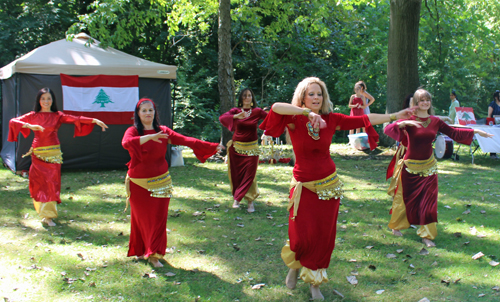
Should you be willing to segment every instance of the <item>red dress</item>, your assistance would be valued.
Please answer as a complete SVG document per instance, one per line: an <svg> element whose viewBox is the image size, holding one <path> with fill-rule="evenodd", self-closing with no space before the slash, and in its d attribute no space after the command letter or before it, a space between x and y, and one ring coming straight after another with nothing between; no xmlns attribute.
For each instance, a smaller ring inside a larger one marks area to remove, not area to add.
<svg viewBox="0 0 500 302"><path fill-rule="evenodd" d="M32 144L32 148L57 145L60 144L57 134L58 130L63 123L75 125L75 129L74 136L84 136L89 134L92 130L95 124L92 123L93 119L79 116L68 115L59 111L57 112L31 112L16 118L11 119L9 123L9 130L8 141L17 143L19 132L26 138L29 134L31 130L27 128L21 128L26 123L43 126L45 131L34 131L34 139ZM32 153L32 161L29 172L29 187L31 196L35 201L44 202L56 201L61 204L60 196L61 180L61 164L45 162L39 159Z"/></svg>
<svg viewBox="0 0 500 302"><path fill-rule="evenodd" d="M241 201L245 196L254 182L258 165L259 158L260 157L237 153L233 145L228 148L229 160L229 166L231 178L233 198L238 201ZM220 123L230 131L234 132L232 140L238 142L250 142L258 140L257 130L258 122L266 117L267 113L263 110L259 108L253 108L250 117L243 119L233 119L233 115L240 113L243 110L239 108L233 108L219 117Z"/></svg>
<svg viewBox="0 0 500 302"><path fill-rule="evenodd" d="M307 117L299 115L294 116L286 115L280 115L271 111L259 128L266 130L266 135L279 136L288 124L295 124L295 130L289 129L296 160L293 172L294 178L300 182L307 182L325 178L336 171L336 167L330 155L330 146L335 130L347 130L365 127L370 135L371 146L375 148L378 138L366 115L358 117L352 117L341 114L331 113L321 116L327 122L327 128L320 129L319 140L315 140L310 136L306 125L309 121ZM295 259L299 261L302 266L314 271L320 269L325 269L329 266L331 255L335 245L337 219L340 199L334 198L327 200L319 199L317 194L303 187L297 215L293 220L293 206L290 210L288 235L290 242L290 248L295 254ZM292 189L289 196L292 197L294 189Z"/></svg>
<svg viewBox="0 0 500 302"><path fill-rule="evenodd" d="M386 134L399 141L407 140L407 149L404 160L425 160L430 158L433 154L433 149L432 144L435 139L438 132L444 133L452 139L460 143L470 145L472 141L474 133L473 129L464 129L452 128L435 116L431 116L427 118L419 118L425 123L430 118L430 123L426 126L420 128L409 126L400 129L396 123L388 125L384 131ZM406 163L401 172L401 176L403 195L408 221L410 224L421 225L426 225L437 221L438 176L439 175L435 174L425 177L407 172ZM416 120L415 115L410 120Z"/></svg>
<svg viewBox="0 0 500 302"><path fill-rule="evenodd" d="M362 108L351 108L350 115L351 116L359 116L364 115L364 109ZM362 99L358 97L355 97L353 100L351 105L356 105L358 104L362 106L364 103Z"/></svg>
<svg viewBox="0 0 500 302"><path fill-rule="evenodd" d="M167 240L166 228L168 213L168 207L170 198L161 198L151 197L148 191L132 182L130 183L131 229L128 256L143 256L146 258L156 254L165 255ZM132 126L125 133L122 142L122 146L130 152L131 160L127 163L128 169L128 175L132 178L149 178L161 175L168 171L168 164L165 158L169 139L173 145L183 145L192 148L196 156L201 162L205 162L208 158L217 152L217 143L206 142L179 134L165 126L161 126L162 131L169 135L168 140L161 139L162 144L151 140L141 145L140 142L140 136L136 128ZM157 132L154 130L145 130L143 135L153 134Z"/></svg>

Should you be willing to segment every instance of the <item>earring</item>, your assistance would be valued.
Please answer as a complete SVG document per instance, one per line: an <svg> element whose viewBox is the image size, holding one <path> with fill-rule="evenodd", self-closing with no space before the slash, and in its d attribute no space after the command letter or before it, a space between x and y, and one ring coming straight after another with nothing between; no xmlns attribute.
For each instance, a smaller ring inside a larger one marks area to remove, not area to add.
<svg viewBox="0 0 500 302"><path fill-rule="evenodd" d="M252 101L251 106L254 106L254 103Z"/></svg>

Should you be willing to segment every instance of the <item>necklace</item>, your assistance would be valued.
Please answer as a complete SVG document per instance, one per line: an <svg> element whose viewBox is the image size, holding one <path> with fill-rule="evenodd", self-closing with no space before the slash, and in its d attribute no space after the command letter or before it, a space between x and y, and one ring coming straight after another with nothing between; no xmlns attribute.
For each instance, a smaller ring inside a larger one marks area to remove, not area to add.
<svg viewBox="0 0 500 302"><path fill-rule="evenodd" d="M430 115L427 119L427 120L424 121L419 118L420 117L416 117L416 120L422 123L422 125L425 129L431 122L431 120Z"/></svg>
<svg viewBox="0 0 500 302"><path fill-rule="evenodd" d="M247 118L251 116L252 112L252 108L249 109L251 110L246 111L243 109L242 109L245 113L245 117Z"/></svg>
<svg viewBox="0 0 500 302"><path fill-rule="evenodd" d="M311 123L312 122L307 122L306 126L308 131L308 133L314 140L318 140L320 139L319 132L319 127L314 128Z"/></svg>

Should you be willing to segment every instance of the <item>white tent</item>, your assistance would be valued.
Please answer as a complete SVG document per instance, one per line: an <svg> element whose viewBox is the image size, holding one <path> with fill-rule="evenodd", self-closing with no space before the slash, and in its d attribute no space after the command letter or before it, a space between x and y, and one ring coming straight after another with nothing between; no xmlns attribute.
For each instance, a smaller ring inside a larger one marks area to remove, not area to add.
<svg viewBox="0 0 500 302"><path fill-rule="evenodd" d="M176 67L144 60L109 47L105 49L101 48L98 41L94 40L85 34L79 34L71 41L59 40L40 47L23 56L0 69L0 78L2 85L2 141L1 156L5 164L11 169L18 172L28 169L31 162L29 157L24 158L20 156L29 150L33 137L33 133L26 139L20 138L18 143L7 142L9 120L32 110L37 92L44 87L49 87L54 91L58 108L62 111L62 91L60 75L62 73L74 76L103 75L139 75L139 96L152 98L156 103L162 124L172 127L171 112L171 94L170 81L176 78ZM107 131L103 132L96 128L88 136L73 138L73 125L62 125L58 133L64 158L63 168L125 168L125 164L129 159L128 152L121 147L121 140L125 131L131 125L111 125Z"/></svg>
<svg viewBox="0 0 500 302"><path fill-rule="evenodd" d="M37 74L75 74L76 69L79 75L94 75L98 74L113 75L130 75L132 71L134 75L144 78L151 78L172 79L176 79L176 66L161 64L141 59L109 47L105 49L101 48L98 41L94 40L85 34L78 34L73 41L68 41L64 39L56 41L40 47L23 56L0 69L0 80L4 80L9 78L16 73Z"/></svg>

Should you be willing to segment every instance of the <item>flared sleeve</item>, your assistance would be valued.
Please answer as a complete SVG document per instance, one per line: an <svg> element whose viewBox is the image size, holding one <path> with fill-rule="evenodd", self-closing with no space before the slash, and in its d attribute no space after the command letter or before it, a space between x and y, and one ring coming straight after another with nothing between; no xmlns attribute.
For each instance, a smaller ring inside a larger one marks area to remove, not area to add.
<svg viewBox="0 0 500 302"><path fill-rule="evenodd" d="M463 129L455 128L451 127L441 120L438 121L439 125L439 132L441 132L445 134L455 141L459 143L469 145L472 143L474 135L474 130L472 129Z"/></svg>
<svg viewBox="0 0 500 302"><path fill-rule="evenodd" d="M264 120L259 127L260 129L265 131L265 135L276 137L279 137L285 130L286 125L294 123L294 117L296 116L290 115L282 115L275 112L271 110L266 116Z"/></svg>
<svg viewBox="0 0 500 302"><path fill-rule="evenodd" d="M357 116L348 116L343 114L335 113L330 113L329 116L330 120L329 125L334 125L336 130L339 126L339 130L350 130L364 127L366 132L368 136L368 141L370 146L370 150L374 150L376 148L379 141L379 135L373 127L367 115Z"/></svg>
<svg viewBox="0 0 500 302"><path fill-rule="evenodd" d="M60 112L59 112L61 120L61 123L70 124L75 124L74 137L85 136L91 133L95 125L93 122L93 118L90 118L82 116L76 116L70 115Z"/></svg>
<svg viewBox="0 0 500 302"><path fill-rule="evenodd" d="M142 161L142 154L141 150L140 137L138 132L136 128L132 126L127 129L122 140L122 144L123 148L127 150L131 157L131 161L127 165L130 169L138 163Z"/></svg>
<svg viewBox="0 0 500 302"><path fill-rule="evenodd" d="M195 155L200 162L205 162L206 160L217 152L218 143L207 142L194 138L182 135L176 132L165 126L161 126L162 131L169 135L168 140L174 145L181 145L186 146L192 149Z"/></svg>
<svg viewBox="0 0 500 302"><path fill-rule="evenodd" d="M31 130L28 128L22 128L24 124L32 122L31 121L32 116L35 112L32 111L19 117L11 119L9 122L9 128L8 139L6 139L10 142L17 142L18 140L19 133L21 133L26 139L29 135Z"/></svg>
<svg viewBox="0 0 500 302"><path fill-rule="evenodd" d="M237 108L232 108L231 110L221 115L219 118L220 123L230 131L233 132L234 130L234 120L233 115L237 114L242 111L241 110Z"/></svg>

